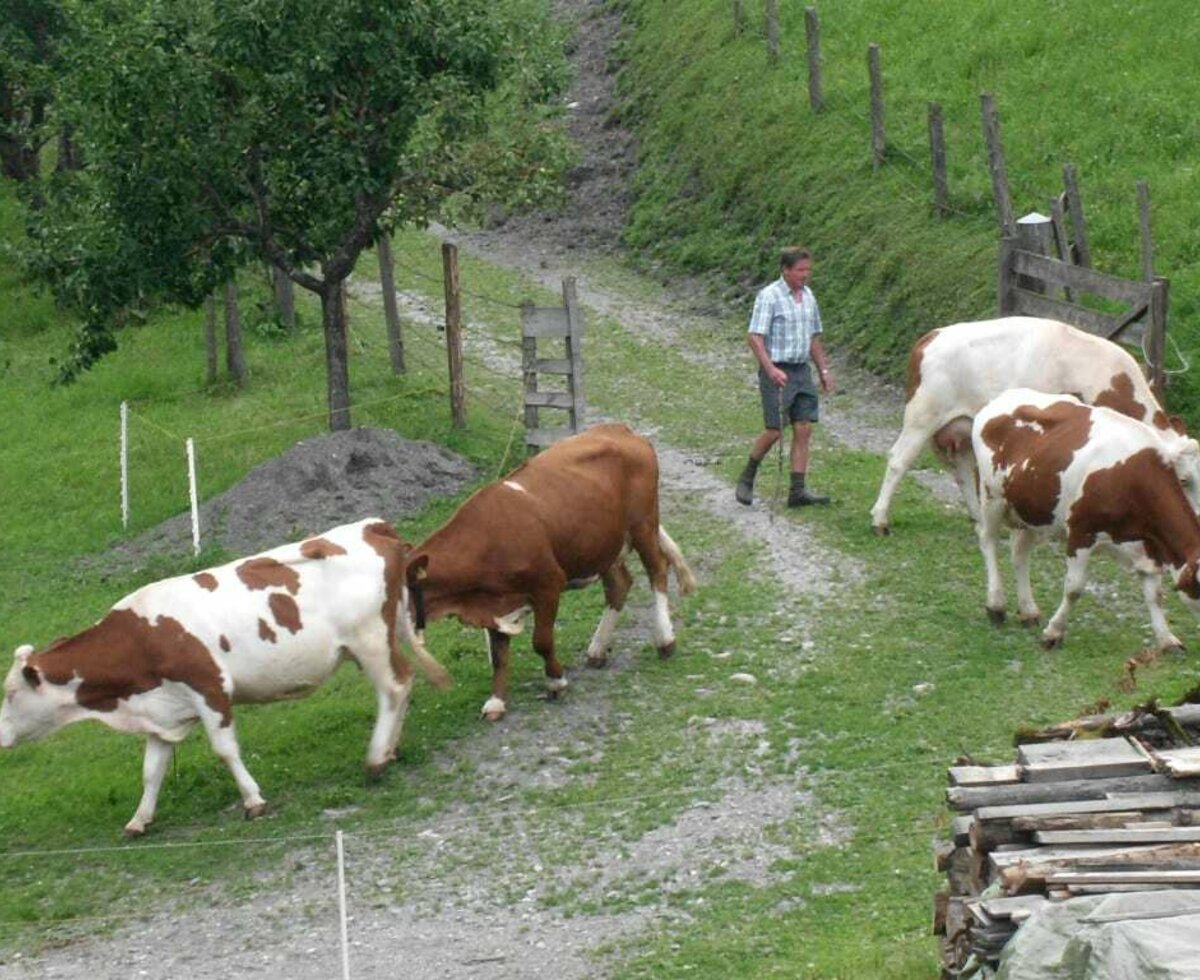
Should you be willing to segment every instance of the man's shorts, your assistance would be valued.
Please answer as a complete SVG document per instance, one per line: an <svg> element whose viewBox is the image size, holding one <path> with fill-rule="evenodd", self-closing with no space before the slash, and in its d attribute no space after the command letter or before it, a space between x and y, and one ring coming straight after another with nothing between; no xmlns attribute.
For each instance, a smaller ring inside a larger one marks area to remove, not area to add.
<svg viewBox="0 0 1200 980"><path fill-rule="evenodd" d="M758 373L763 412L764 426L769 429L781 429L780 408L782 391L782 405L784 413L790 422L819 422L819 404L817 390L813 381L809 362L793 363L778 362L775 366L785 371L788 377L786 384L780 389L767 376L760 366Z"/></svg>

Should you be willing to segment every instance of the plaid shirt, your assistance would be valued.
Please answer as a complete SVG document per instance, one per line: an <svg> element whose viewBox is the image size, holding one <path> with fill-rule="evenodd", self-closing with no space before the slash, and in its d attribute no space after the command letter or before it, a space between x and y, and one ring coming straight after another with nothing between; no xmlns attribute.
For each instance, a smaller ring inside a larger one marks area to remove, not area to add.
<svg viewBox="0 0 1200 980"><path fill-rule="evenodd" d="M748 332L764 336L767 354L773 363L797 363L808 361L813 336L821 333L822 329L818 304L811 290L805 285L800 302L796 302L789 287L781 277L758 292Z"/></svg>

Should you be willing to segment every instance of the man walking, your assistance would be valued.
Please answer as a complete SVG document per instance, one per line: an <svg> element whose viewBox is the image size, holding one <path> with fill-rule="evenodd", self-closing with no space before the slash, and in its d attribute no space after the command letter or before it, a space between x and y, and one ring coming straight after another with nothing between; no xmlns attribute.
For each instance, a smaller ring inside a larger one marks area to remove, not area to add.
<svg viewBox="0 0 1200 980"><path fill-rule="evenodd" d="M765 431L756 438L746 466L737 483L736 500L747 505L752 503L754 482L760 462L780 438L784 415L793 427L790 454L791 481L787 507L829 503L829 497L813 493L806 485L812 424L819 419L818 395L812 374L814 365L823 391L831 395L836 388L821 337L822 328L817 302L807 283L811 273L811 254L804 248L788 247L780 253L781 278L759 291L748 329L748 342L757 359Z"/></svg>

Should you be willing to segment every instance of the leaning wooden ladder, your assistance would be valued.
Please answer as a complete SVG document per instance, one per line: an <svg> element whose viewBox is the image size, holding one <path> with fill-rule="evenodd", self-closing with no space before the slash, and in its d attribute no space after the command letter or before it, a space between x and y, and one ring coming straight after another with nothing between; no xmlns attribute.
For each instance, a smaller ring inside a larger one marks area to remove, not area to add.
<svg viewBox="0 0 1200 980"><path fill-rule="evenodd" d="M563 282L563 307L538 307L526 302L521 308L524 389L524 418L526 446L533 450L540 449L580 431L585 416L585 407L582 380L582 356L583 318L578 303L574 278L565 278ZM565 357L538 357L538 340L562 338L565 343ZM565 410L568 417L566 426L542 427L539 415L542 408ZM565 378L566 390L545 390L539 387L539 375Z"/></svg>

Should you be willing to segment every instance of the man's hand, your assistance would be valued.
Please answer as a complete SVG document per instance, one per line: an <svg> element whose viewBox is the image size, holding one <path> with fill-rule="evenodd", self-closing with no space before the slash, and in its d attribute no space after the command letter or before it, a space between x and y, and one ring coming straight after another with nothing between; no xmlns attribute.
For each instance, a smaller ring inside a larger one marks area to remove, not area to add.
<svg viewBox="0 0 1200 980"><path fill-rule="evenodd" d="M822 390L827 394L831 395L835 393L836 389L836 383L834 379L830 368L826 367L819 370L819 377Z"/></svg>
<svg viewBox="0 0 1200 980"><path fill-rule="evenodd" d="M783 370L772 364L768 369L768 377L776 387L782 388L786 385L788 378L787 373Z"/></svg>

